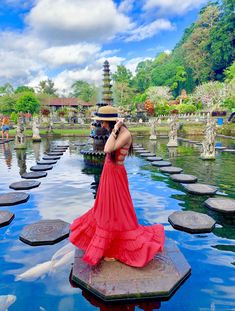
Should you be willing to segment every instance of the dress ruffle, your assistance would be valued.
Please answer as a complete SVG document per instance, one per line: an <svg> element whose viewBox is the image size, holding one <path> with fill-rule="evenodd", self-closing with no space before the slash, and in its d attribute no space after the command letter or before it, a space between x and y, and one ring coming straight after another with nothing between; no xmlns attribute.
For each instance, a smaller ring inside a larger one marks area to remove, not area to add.
<svg viewBox="0 0 235 311"><path fill-rule="evenodd" d="M159 252L163 251L164 241L164 227L160 224L149 226L143 226L138 224L129 192L128 183L124 166L118 167L115 171L112 163L106 161L101 178L96 200L93 208L82 216L74 220L70 228L71 230L69 240L80 249L84 250L83 260L91 265L95 265L104 257L112 257L128 265L135 267L143 267ZM109 195L112 190L112 196ZM123 197L119 200L120 195ZM109 191L109 194L105 194Z"/></svg>

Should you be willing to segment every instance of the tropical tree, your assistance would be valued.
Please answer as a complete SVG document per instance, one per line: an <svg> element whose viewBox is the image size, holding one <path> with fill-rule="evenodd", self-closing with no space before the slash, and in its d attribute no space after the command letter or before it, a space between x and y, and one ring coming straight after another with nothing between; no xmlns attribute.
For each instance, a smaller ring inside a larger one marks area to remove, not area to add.
<svg viewBox="0 0 235 311"><path fill-rule="evenodd" d="M21 95L16 102L15 109L18 112L28 112L32 114L38 111L39 109L40 103L32 92L26 92Z"/></svg>
<svg viewBox="0 0 235 311"><path fill-rule="evenodd" d="M116 72L112 75L112 78L115 84L115 82L123 83L127 84L129 86L131 85L132 75L131 71L128 69L123 65L118 65L117 68Z"/></svg>
<svg viewBox="0 0 235 311"><path fill-rule="evenodd" d="M21 86L17 87L14 93L17 94L26 92L30 92L35 93L34 89L30 87L26 86Z"/></svg>
<svg viewBox="0 0 235 311"><path fill-rule="evenodd" d="M48 79L47 80L43 80L39 82L38 90L40 94L41 93L42 93L50 95L56 95L56 93L57 89L54 86L54 82L52 80Z"/></svg>
<svg viewBox="0 0 235 311"><path fill-rule="evenodd" d="M9 83L7 83L2 86L0 86L0 95L10 95L14 93L14 89L12 85Z"/></svg>
<svg viewBox="0 0 235 311"><path fill-rule="evenodd" d="M117 105L123 106L130 105L132 102L134 96L134 92L132 88L125 82L115 82L113 88L114 100Z"/></svg>
<svg viewBox="0 0 235 311"><path fill-rule="evenodd" d="M98 91L94 84L89 84L88 82L81 80L77 80L79 81L74 82L72 86L72 91L71 96L80 98L81 99L87 102L95 102L97 99Z"/></svg>

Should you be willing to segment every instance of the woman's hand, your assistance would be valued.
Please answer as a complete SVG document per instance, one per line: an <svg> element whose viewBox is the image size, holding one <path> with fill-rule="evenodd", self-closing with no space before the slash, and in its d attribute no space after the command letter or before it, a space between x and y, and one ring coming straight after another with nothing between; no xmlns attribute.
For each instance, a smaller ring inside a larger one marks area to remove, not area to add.
<svg viewBox="0 0 235 311"><path fill-rule="evenodd" d="M114 131L116 132L120 130L120 129L124 123L124 118L119 118L119 120L118 118L114 127Z"/></svg>

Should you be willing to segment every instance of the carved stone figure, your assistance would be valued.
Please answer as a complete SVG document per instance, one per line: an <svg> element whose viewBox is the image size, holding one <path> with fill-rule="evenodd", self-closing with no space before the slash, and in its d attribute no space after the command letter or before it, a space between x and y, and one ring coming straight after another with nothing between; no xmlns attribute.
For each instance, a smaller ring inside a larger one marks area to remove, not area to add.
<svg viewBox="0 0 235 311"><path fill-rule="evenodd" d="M200 156L202 159L206 160L206 159L210 160L214 160L215 158L215 147L216 129L216 123L214 119L208 118L206 127L204 131L205 135L204 139L202 143L202 152Z"/></svg>
<svg viewBox="0 0 235 311"><path fill-rule="evenodd" d="M152 140L156 140L157 138L157 130L158 118L152 118L154 119L150 119L150 123L151 127L150 138L148 139Z"/></svg>
<svg viewBox="0 0 235 311"><path fill-rule="evenodd" d="M169 141L167 145L169 147L176 147L178 146L177 135L178 124L177 123L177 116L173 116L170 121L170 130L168 135L169 137Z"/></svg>
<svg viewBox="0 0 235 311"><path fill-rule="evenodd" d="M32 129L33 133L32 140L34 142L40 142L41 140L40 134L39 131L39 122L38 117L34 116L36 117L33 117L33 124Z"/></svg>
<svg viewBox="0 0 235 311"><path fill-rule="evenodd" d="M15 139L15 149L26 149L26 142L24 132L24 124L23 117L20 116L18 119L16 134Z"/></svg>
<svg viewBox="0 0 235 311"><path fill-rule="evenodd" d="M53 135L53 121L52 117L50 117L48 125L47 133L49 136Z"/></svg>

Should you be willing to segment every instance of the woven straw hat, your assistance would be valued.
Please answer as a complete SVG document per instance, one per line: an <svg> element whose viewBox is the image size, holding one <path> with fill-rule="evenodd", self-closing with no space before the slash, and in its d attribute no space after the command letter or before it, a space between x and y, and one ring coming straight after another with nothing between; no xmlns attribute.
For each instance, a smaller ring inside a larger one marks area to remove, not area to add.
<svg viewBox="0 0 235 311"><path fill-rule="evenodd" d="M98 109L98 112L95 113L95 115L92 119L96 120L109 121L116 121L118 118L118 110L115 108L111 106L103 106Z"/></svg>

